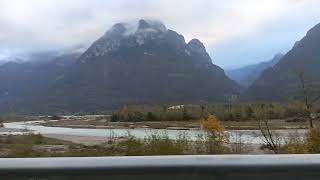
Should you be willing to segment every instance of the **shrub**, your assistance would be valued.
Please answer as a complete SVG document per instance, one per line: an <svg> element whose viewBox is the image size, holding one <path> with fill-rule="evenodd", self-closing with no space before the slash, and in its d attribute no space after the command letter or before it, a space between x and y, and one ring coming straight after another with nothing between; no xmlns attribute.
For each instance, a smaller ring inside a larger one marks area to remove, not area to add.
<svg viewBox="0 0 320 180"><path fill-rule="evenodd" d="M320 153L320 129L318 128L313 128L311 129L310 129L306 135L306 143L307 149L309 153Z"/></svg>
<svg viewBox="0 0 320 180"><path fill-rule="evenodd" d="M50 117L50 120L61 120L63 118L57 115L54 115Z"/></svg>
<svg viewBox="0 0 320 180"><path fill-rule="evenodd" d="M125 155L129 156L133 156L144 155L144 145L143 141L133 137L134 136L130 136L126 141L122 142L120 146L124 146Z"/></svg>
<svg viewBox="0 0 320 180"><path fill-rule="evenodd" d="M313 154L316 153L320 153L320 129L318 128L311 128L313 129L309 129L304 138L302 138L298 135L295 135L295 137L291 137L290 141L287 146L287 153L294 154L298 154L309 153Z"/></svg>

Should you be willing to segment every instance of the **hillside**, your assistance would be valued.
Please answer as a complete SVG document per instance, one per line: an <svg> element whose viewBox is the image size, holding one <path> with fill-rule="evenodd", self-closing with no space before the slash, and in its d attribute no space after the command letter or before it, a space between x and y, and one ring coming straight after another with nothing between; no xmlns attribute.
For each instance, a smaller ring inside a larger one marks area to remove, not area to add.
<svg viewBox="0 0 320 180"><path fill-rule="evenodd" d="M318 89L320 84L320 73L319 69L320 65L320 24L319 24L309 30L304 38L296 43L292 49L274 66L265 70L262 74L248 90L243 96L242 98L246 100L253 101L285 101L291 98L297 97L301 95L301 91L299 77L299 75L302 71L307 82L314 84L313 85L313 89Z"/></svg>

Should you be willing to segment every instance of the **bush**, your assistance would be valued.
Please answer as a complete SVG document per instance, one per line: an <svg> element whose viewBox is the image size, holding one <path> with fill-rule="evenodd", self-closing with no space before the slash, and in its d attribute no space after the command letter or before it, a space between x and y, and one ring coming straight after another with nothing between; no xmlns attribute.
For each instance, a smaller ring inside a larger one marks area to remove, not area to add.
<svg viewBox="0 0 320 180"><path fill-rule="evenodd" d="M121 146L126 146L124 147L125 151L125 155L130 156L135 156L144 155L144 145L143 141L140 140L131 136L124 142L123 142Z"/></svg>
<svg viewBox="0 0 320 180"><path fill-rule="evenodd" d="M318 128L313 128L309 130L306 136L307 139L306 140L307 149L309 153L320 153L320 129Z"/></svg>
<svg viewBox="0 0 320 180"><path fill-rule="evenodd" d="M299 135L296 135L296 137L292 137L290 141L287 146L287 153L294 154L301 154L305 153L316 154L320 153L320 129L318 128L312 128L307 132L305 138L302 139Z"/></svg>
<svg viewBox="0 0 320 180"><path fill-rule="evenodd" d="M177 155L184 154L184 148L187 148L187 146L181 146L178 140L172 140L166 135L160 135L154 134L145 140L146 145L145 150L145 155Z"/></svg>
<svg viewBox="0 0 320 180"><path fill-rule="evenodd" d="M54 115L50 117L50 120L61 120L63 118L57 115Z"/></svg>

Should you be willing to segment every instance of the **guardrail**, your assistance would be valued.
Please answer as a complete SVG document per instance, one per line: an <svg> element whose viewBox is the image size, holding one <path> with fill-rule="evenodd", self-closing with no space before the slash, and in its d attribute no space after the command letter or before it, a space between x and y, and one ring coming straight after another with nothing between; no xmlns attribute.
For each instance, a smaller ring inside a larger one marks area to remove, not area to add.
<svg viewBox="0 0 320 180"><path fill-rule="evenodd" d="M264 180L275 180L279 179L284 180L305 179L309 180L314 179L320 180L320 155L215 155L193 155L191 156L151 156L129 157L94 157L72 158L12 158L0 159L0 179L8 180L9 179L18 180L22 179L31 180L67 180L71 179L82 180L86 179L93 180L114 180L130 179L149 180L196 180L208 179L241 180L255 179Z"/></svg>

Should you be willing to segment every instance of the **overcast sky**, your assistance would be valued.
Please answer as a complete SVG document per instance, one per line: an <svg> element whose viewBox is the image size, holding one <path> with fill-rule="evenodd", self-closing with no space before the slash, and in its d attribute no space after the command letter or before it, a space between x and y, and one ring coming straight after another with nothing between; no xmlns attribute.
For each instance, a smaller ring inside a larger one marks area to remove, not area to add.
<svg viewBox="0 0 320 180"><path fill-rule="evenodd" d="M87 47L115 23L119 22L132 21L143 18L162 20L167 27L185 36L186 41L196 37L204 43L215 64L227 69L238 67L270 59L275 54L279 52L285 53L293 46L294 42L302 38L310 28L320 22L320 0L314 0L197 0L0 0L0 58L6 56L31 50L71 48L81 46Z"/></svg>

